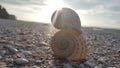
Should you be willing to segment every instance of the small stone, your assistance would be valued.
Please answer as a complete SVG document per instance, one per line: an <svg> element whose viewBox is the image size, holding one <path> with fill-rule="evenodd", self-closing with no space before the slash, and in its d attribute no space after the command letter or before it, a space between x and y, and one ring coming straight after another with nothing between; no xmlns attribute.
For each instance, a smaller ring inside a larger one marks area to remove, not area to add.
<svg viewBox="0 0 120 68"><path fill-rule="evenodd" d="M19 59L15 59L14 62L19 65L24 65L28 63L29 61L27 59L21 58L17 58Z"/></svg>
<svg viewBox="0 0 120 68"><path fill-rule="evenodd" d="M2 58L2 56L0 56L0 61Z"/></svg>
<svg viewBox="0 0 120 68"><path fill-rule="evenodd" d="M14 67L17 68L30 68L27 66L16 66L18 67Z"/></svg>
<svg viewBox="0 0 120 68"><path fill-rule="evenodd" d="M10 53L13 53L14 54L18 52L18 50L10 45L7 45L3 47L7 49L8 49Z"/></svg>
<svg viewBox="0 0 120 68"><path fill-rule="evenodd" d="M94 68L102 68L104 67L98 66L94 66Z"/></svg>
<svg viewBox="0 0 120 68"><path fill-rule="evenodd" d="M54 65L52 65L48 68L60 68Z"/></svg>
<svg viewBox="0 0 120 68"><path fill-rule="evenodd" d="M24 36L23 38L22 36L22 41L26 41L30 38L28 36Z"/></svg>
<svg viewBox="0 0 120 68"><path fill-rule="evenodd" d="M40 65L44 63L44 61L40 60L36 60L35 63L36 65Z"/></svg>
<svg viewBox="0 0 120 68"><path fill-rule="evenodd" d="M29 67L32 68L41 68L37 66L36 65Z"/></svg>
<svg viewBox="0 0 120 68"><path fill-rule="evenodd" d="M17 34L21 35L25 35L25 33L24 32L20 32Z"/></svg>
<svg viewBox="0 0 120 68"><path fill-rule="evenodd" d="M23 44L15 43L16 46L20 47L24 47L24 45Z"/></svg>
<svg viewBox="0 0 120 68"><path fill-rule="evenodd" d="M115 67L106 67L109 68L117 68Z"/></svg>
<svg viewBox="0 0 120 68"><path fill-rule="evenodd" d="M83 64L79 64L78 68L85 68Z"/></svg>
<svg viewBox="0 0 120 68"><path fill-rule="evenodd" d="M49 65L53 64L53 60L48 60L48 64L51 64Z"/></svg>
<svg viewBox="0 0 120 68"><path fill-rule="evenodd" d="M105 65L106 67L107 63L105 60L105 57L100 57L98 60L99 63Z"/></svg>
<svg viewBox="0 0 120 68"><path fill-rule="evenodd" d="M98 56L104 56L104 53L100 52L96 52L94 53Z"/></svg>
<svg viewBox="0 0 120 68"><path fill-rule="evenodd" d="M0 43L9 43L5 40L0 40Z"/></svg>
<svg viewBox="0 0 120 68"><path fill-rule="evenodd" d="M13 62L13 58L5 58L5 62Z"/></svg>
<svg viewBox="0 0 120 68"><path fill-rule="evenodd" d="M30 56L32 53L29 51L22 51L22 54L26 56Z"/></svg>
<svg viewBox="0 0 120 68"><path fill-rule="evenodd" d="M6 63L4 63L0 62L0 68L7 68L6 65Z"/></svg>
<svg viewBox="0 0 120 68"><path fill-rule="evenodd" d="M23 53L19 53L16 55L20 58L25 58L25 55L21 54Z"/></svg>
<svg viewBox="0 0 120 68"><path fill-rule="evenodd" d="M90 68L94 68L94 65L92 63L88 62L87 63L86 61L85 66L88 66Z"/></svg>
<svg viewBox="0 0 120 68"><path fill-rule="evenodd" d="M4 50L0 50L0 56L4 56L6 53L6 51Z"/></svg>
<svg viewBox="0 0 120 68"><path fill-rule="evenodd" d="M120 53L120 49L116 51L118 52L119 53Z"/></svg>
<svg viewBox="0 0 120 68"><path fill-rule="evenodd" d="M42 42L38 44L40 45L38 46L46 46L47 44L48 43Z"/></svg>
<svg viewBox="0 0 120 68"><path fill-rule="evenodd" d="M69 64L65 64L64 63L63 68L74 68Z"/></svg>
<svg viewBox="0 0 120 68"><path fill-rule="evenodd" d="M25 49L33 49L34 45L27 45L26 44Z"/></svg>

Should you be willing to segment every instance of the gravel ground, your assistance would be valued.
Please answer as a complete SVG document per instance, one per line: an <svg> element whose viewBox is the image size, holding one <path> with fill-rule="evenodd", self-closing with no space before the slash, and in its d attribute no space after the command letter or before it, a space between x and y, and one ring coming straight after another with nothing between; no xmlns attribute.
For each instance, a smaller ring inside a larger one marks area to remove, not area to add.
<svg viewBox="0 0 120 68"><path fill-rule="evenodd" d="M66 61L55 59L52 55L52 51L49 44L51 38L55 32L56 31L51 25L47 24L37 23L20 21L4 20L0 19L0 68L119 68L120 66L120 30L109 29L95 28L82 28L82 30L87 41L88 51L87 57L87 61L85 63L79 64L81 63L73 64Z"/></svg>

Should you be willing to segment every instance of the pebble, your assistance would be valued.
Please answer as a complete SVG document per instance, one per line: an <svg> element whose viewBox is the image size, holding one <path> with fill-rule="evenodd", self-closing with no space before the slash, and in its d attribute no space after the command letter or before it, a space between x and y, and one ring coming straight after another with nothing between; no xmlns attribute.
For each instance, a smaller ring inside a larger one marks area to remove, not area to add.
<svg viewBox="0 0 120 68"><path fill-rule="evenodd" d="M14 68L30 68L27 66L17 66Z"/></svg>
<svg viewBox="0 0 120 68"><path fill-rule="evenodd" d="M102 68L104 67L98 66L93 67L96 68Z"/></svg>
<svg viewBox="0 0 120 68"><path fill-rule="evenodd" d="M2 58L2 56L0 56L0 61Z"/></svg>
<svg viewBox="0 0 120 68"><path fill-rule="evenodd" d="M41 68L37 66L36 65L29 67L32 68Z"/></svg>
<svg viewBox="0 0 120 68"><path fill-rule="evenodd" d="M6 53L6 51L4 50L0 50L0 56L4 56Z"/></svg>
<svg viewBox="0 0 120 68"><path fill-rule="evenodd" d="M33 49L34 47L34 45L27 45L26 44L25 49Z"/></svg>
<svg viewBox="0 0 120 68"><path fill-rule="evenodd" d="M14 54L18 52L18 50L10 45L5 45L4 48L8 49L10 53Z"/></svg>
<svg viewBox="0 0 120 68"><path fill-rule="evenodd" d="M22 54L26 56L29 56L33 54L29 51L22 51Z"/></svg>
<svg viewBox="0 0 120 68"><path fill-rule="evenodd" d="M94 65L91 63L87 61L85 64L85 66L88 66L90 68L94 68Z"/></svg>
<svg viewBox="0 0 120 68"><path fill-rule="evenodd" d="M20 47L24 47L24 45L23 44L15 43L16 46Z"/></svg>
<svg viewBox="0 0 120 68"><path fill-rule="evenodd" d="M0 62L0 68L7 68L6 65L6 63L4 63Z"/></svg>
<svg viewBox="0 0 120 68"><path fill-rule="evenodd" d="M13 58L5 58L5 62L13 62Z"/></svg>
<svg viewBox="0 0 120 68"><path fill-rule="evenodd" d="M116 51L119 53L120 55L120 49Z"/></svg>
<svg viewBox="0 0 120 68"><path fill-rule="evenodd" d="M98 56L104 56L104 53L102 52L96 52L94 53Z"/></svg>
<svg viewBox="0 0 120 68"><path fill-rule="evenodd" d="M53 65L48 68L60 68L57 66Z"/></svg>
<svg viewBox="0 0 120 68"><path fill-rule="evenodd" d="M28 63L29 61L27 59L23 58L18 58L14 60L15 63L19 65L24 65Z"/></svg>
<svg viewBox="0 0 120 68"><path fill-rule="evenodd" d="M107 62L105 61L105 57L100 57L98 60L99 63L104 65L107 66Z"/></svg>
<svg viewBox="0 0 120 68"><path fill-rule="evenodd" d="M36 65L40 65L44 63L44 61L42 60L36 60L35 63Z"/></svg>
<svg viewBox="0 0 120 68"><path fill-rule="evenodd" d="M45 42L42 42L38 45L43 46L49 45Z"/></svg>
<svg viewBox="0 0 120 68"><path fill-rule="evenodd" d="M6 44L9 43L5 40L0 40L0 43L4 43Z"/></svg>
<svg viewBox="0 0 120 68"><path fill-rule="evenodd" d="M85 68L83 64L79 64L78 68Z"/></svg>
<svg viewBox="0 0 120 68"><path fill-rule="evenodd" d="M115 67L106 67L109 68L117 68Z"/></svg>
<svg viewBox="0 0 120 68"><path fill-rule="evenodd" d="M69 64L65 64L64 63L63 68L74 68Z"/></svg>
<svg viewBox="0 0 120 68"><path fill-rule="evenodd" d="M25 55L21 54L23 53L18 53L17 56L23 58L25 58Z"/></svg>

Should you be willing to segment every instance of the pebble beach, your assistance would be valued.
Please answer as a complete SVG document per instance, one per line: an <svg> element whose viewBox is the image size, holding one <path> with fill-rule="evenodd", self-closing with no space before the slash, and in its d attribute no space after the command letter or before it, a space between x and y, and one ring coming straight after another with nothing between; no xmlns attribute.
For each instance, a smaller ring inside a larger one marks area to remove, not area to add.
<svg viewBox="0 0 120 68"><path fill-rule="evenodd" d="M85 63L81 63L73 64L69 62L62 60L56 59L53 57L53 53L50 47L50 41L52 37L57 30L55 30L51 24L40 23L32 22L20 21L10 20L0 19L0 68L120 68L120 30L116 29L108 29L92 27L82 27L83 34L85 39L86 39L88 53L87 51L87 58Z"/></svg>

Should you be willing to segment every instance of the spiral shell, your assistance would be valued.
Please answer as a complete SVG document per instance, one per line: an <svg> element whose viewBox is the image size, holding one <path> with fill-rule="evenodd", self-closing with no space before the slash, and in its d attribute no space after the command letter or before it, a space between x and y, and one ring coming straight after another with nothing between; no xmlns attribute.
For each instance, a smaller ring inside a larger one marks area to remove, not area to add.
<svg viewBox="0 0 120 68"><path fill-rule="evenodd" d="M67 29L62 30L56 33L52 38L51 43L51 47L53 51L55 57L58 58L63 58L69 60L67 61L81 62L86 59L86 52L87 54L86 49L86 44L84 39L81 33L77 31L76 30L71 28L67 28Z"/></svg>
<svg viewBox="0 0 120 68"><path fill-rule="evenodd" d="M62 8L59 10L57 10L52 14L51 21L54 27L58 29L72 28L73 28L77 30L81 31L81 24L80 19L77 13L73 10L69 8Z"/></svg>

